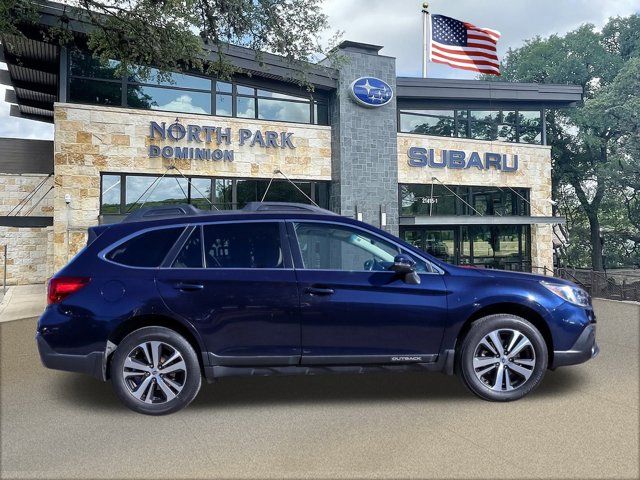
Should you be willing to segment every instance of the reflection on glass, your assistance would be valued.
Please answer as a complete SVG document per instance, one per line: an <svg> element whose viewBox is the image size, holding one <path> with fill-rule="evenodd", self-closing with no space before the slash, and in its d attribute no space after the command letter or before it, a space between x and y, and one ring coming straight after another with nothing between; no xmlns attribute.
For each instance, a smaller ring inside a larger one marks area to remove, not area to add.
<svg viewBox="0 0 640 480"><path fill-rule="evenodd" d="M421 116L415 115L401 114L401 132L416 133L428 135L445 136L454 136L454 122L453 118Z"/></svg>
<svg viewBox="0 0 640 480"><path fill-rule="evenodd" d="M70 99L75 102L89 104L112 105L122 105L122 92L121 83L117 82L111 82L95 80L88 80L76 78L71 78L69 87Z"/></svg>
<svg viewBox="0 0 640 480"><path fill-rule="evenodd" d="M308 101L308 99L304 97L274 92L266 90L262 90L258 89L256 94L261 97L265 97L277 99L287 99L295 101Z"/></svg>
<svg viewBox="0 0 640 480"><path fill-rule="evenodd" d="M217 208L221 210L229 210L233 208L232 199L232 179L216 179L215 181L214 202Z"/></svg>
<svg viewBox="0 0 640 480"><path fill-rule="evenodd" d="M107 79L113 79L120 78L115 75L115 70L120 64L120 62L115 60L108 60L105 64L98 58L94 58L91 53L79 50L80 49L73 49L70 53L70 67L71 75Z"/></svg>
<svg viewBox="0 0 640 480"><path fill-rule="evenodd" d="M190 91L173 90L168 88L152 87L130 86L127 93L129 107L180 112L202 114L211 114L210 98L211 99L210 93L206 93Z"/></svg>
<svg viewBox="0 0 640 480"><path fill-rule="evenodd" d="M149 176L126 176L126 198L125 213L142 207L143 203L145 207L179 203L186 203L188 199L188 189L187 180L183 178L173 177L166 177L162 178Z"/></svg>
<svg viewBox="0 0 640 480"><path fill-rule="evenodd" d="M236 116L243 118L255 118L255 98L240 97L236 97Z"/></svg>
<svg viewBox="0 0 640 480"><path fill-rule="evenodd" d="M329 121L328 117L329 113L327 104L318 103L314 103L314 123L321 125L328 125Z"/></svg>
<svg viewBox="0 0 640 480"><path fill-rule="evenodd" d="M102 178L101 214L120 214L120 196L121 192L120 177L119 175L103 175Z"/></svg>
<svg viewBox="0 0 640 480"><path fill-rule="evenodd" d="M302 203L310 203L310 200L306 196L311 197L311 182L294 182L298 189L288 181L283 180L281 181L273 181L266 194L265 201L293 202ZM262 183L266 182L266 185L261 185L264 189L260 189L263 196L269 181L263 181ZM298 188L304 192L304 194L299 191Z"/></svg>
<svg viewBox="0 0 640 480"><path fill-rule="evenodd" d="M541 115L539 111L519 111L519 134L521 142L540 144L542 136L541 133Z"/></svg>
<svg viewBox="0 0 640 480"><path fill-rule="evenodd" d="M248 87L241 85L236 85L236 89L238 94L245 95L249 95L253 96L255 93L255 89L250 87Z"/></svg>
<svg viewBox="0 0 640 480"><path fill-rule="evenodd" d="M276 120L293 122L306 123L310 123L310 108L309 103L302 103L258 98L258 111L260 119L271 120Z"/></svg>
<svg viewBox="0 0 640 480"><path fill-rule="evenodd" d="M210 198L211 196L211 178L191 178L191 204L201 209L206 210L212 209Z"/></svg>
<svg viewBox="0 0 640 480"><path fill-rule="evenodd" d="M137 82L161 85L204 90L211 90L211 80L207 78L191 75L167 72L161 75L159 70L152 68L135 67L130 77L130 81Z"/></svg>
<svg viewBox="0 0 640 480"><path fill-rule="evenodd" d="M216 94L216 115L221 116L232 116L232 96L224 94Z"/></svg>
<svg viewBox="0 0 640 480"><path fill-rule="evenodd" d="M425 237L424 240L425 245L424 250L428 253L438 258L450 263L454 262L455 249L454 232L451 228L446 230L428 230L424 232Z"/></svg>
<svg viewBox="0 0 640 480"><path fill-rule="evenodd" d="M216 83L216 90L217 92L230 93L232 92L232 84L230 83L218 81Z"/></svg>

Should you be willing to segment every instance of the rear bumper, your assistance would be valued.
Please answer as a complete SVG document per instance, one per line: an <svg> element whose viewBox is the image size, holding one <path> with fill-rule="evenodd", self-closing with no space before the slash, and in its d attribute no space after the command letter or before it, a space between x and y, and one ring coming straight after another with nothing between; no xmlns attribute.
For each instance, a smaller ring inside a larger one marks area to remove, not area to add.
<svg viewBox="0 0 640 480"><path fill-rule="evenodd" d="M104 352L97 351L86 355L79 355L61 354L52 349L39 332L36 335L36 340L42 364L47 368L88 374L102 381L106 380L106 368Z"/></svg>
<svg viewBox="0 0 640 480"><path fill-rule="evenodd" d="M595 323L592 323L587 326L571 348L570 350L562 351L554 351L552 368L583 363L597 356L600 351L595 339L596 327Z"/></svg>

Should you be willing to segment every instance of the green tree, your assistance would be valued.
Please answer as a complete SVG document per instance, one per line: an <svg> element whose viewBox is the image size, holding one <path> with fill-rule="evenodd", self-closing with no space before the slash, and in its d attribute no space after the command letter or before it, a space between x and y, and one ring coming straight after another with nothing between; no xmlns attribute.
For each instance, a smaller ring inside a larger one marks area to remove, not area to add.
<svg viewBox="0 0 640 480"><path fill-rule="evenodd" d="M638 114L640 110L640 16L634 15L624 18L611 18L600 32L592 25L586 24L563 36L553 35L547 38L537 37L526 42L522 47L509 50L502 61L502 80L524 82L553 83L567 83L581 85L584 90L584 104L576 109L556 110L547 113L548 140L552 147L553 173L553 195L560 205L571 209L573 224L569 224L570 238L574 243L570 250L584 248L584 233L588 234L591 266L598 270L604 269L603 254L600 238L602 230L618 254L623 245L627 245L627 252L639 255L632 242L637 242L640 223L638 216L640 203L639 158L636 151L640 126ZM581 253L569 251L568 257L578 261L582 257ZM588 232L583 231L582 218L588 222ZM566 195L573 195L576 199L562 199Z"/></svg>
<svg viewBox="0 0 640 480"><path fill-rule="evenodd" d="M306 61L322 52L319 35L327 26L327 17L321 12L321 0L136 0L77 0L77 7L68 6L58 25L44 33L64 43L71 38L68 28L70 18L81 18L91 25L88 41L89 48L106 63L110 59L122 60L121 68L132 65L153 66L164 72L187 70L197 70L226 79L237 70L228 60L225 54L229 44L247 47L256 51L265 51L284 56L297 71L296 80L306 85ZM0 0L0 34L20 34L27 25L38 20L38 2L27 0ZM137 73L144 78L150 74L144 68ZM214 61L206 61L213 52Z"/></svg>

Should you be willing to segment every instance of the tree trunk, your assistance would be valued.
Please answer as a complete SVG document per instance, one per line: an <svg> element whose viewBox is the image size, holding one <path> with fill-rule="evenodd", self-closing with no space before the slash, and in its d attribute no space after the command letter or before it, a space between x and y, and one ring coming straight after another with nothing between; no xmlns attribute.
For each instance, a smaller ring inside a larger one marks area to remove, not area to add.
<svg viewBox="0 0 640 480"><path fill-rule="evenodd" d="M590 235L592 248L591 252L592 268L597 271L601 271L604 270L603 253L602 245L600 239L600 223L597 215L591 212L588 217L590 228Z"/></svg>

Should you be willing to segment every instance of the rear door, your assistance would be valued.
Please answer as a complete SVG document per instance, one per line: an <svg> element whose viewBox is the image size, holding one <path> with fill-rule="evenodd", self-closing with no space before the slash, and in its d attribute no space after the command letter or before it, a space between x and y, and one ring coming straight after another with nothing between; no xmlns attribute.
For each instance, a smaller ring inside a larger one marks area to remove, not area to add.
<svg viewBox="0 0 640 480"><path fill-rule="evenodd" d="M283 222L275 220L218 222L194 227L170 264L158 271L157 280L158 289L168 308L190 321L202 334L213 365L281 365L298 364L300 357L299 297L288 242L284 241L285 227Z"/></svg>

